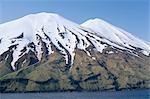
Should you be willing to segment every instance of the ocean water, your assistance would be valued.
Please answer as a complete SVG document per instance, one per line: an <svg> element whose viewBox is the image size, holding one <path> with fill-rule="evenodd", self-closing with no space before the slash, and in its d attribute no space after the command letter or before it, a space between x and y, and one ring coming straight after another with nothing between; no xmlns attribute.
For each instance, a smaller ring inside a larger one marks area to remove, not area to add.
<svg viewBox="0 0 150 99"><path fill-rule="evenodd" d="M150 90L146 89L148 90L134 90L128 91L130 90L118 91L113 92L115 91L96 92L55 92L39 93L4 93L6 94L2 93L0 95L0 99L150 99Z"/></svg>

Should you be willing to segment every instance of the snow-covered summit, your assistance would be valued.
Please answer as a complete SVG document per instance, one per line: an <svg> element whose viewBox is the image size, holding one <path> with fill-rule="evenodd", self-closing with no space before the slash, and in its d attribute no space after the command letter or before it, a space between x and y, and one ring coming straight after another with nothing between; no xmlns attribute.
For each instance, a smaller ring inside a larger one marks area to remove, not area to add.
<svg viewBox="0 0 150 99"><path fill-rule="evenodd" d="M140 48L146 50L143 52L147 51L146 52L150 52L150 45L146 42L134 36L130 33L126 32L126 31L111 24L101 19L95 18L96 19L92 19L88 20L82 24L80 25L82 26L92 30L93 31L98 35L107 39L113 42L118 43L118 44L132 49L133 48L132 46ZM149 53L147 53L148 56Z"/></svg>
<svg viewBox="0 0 150 99"><path fill-rule="evenodd" d="M16 67L16 63L22 56L30 51L34 52L36 56L37 56L39 60L41 59L43 54L47 54L49 55L55 51L52 48L53 45L66 59L66 64L72 65L73 63L75 53L75 49L77 48L84 51L90 56L90 52L86 49L91 45L94 46L94 49L102 53L103 49L104 49L111 45L112 47L121 49L126 50L131 52L135 50L137 48L135 47L140 48L141 52L147 55L150 53L150 46L143 41L133 36L129 33L125 32L125 31L107 23L99 19L90 20L86 22L81 25L77 24L66 19L57 14L49 13L40 13L36 14L32 14L16 20L2 24L0 24L0 55L9 50L13 52L13 59L11 63L11 65L15 71Z"/></svg>

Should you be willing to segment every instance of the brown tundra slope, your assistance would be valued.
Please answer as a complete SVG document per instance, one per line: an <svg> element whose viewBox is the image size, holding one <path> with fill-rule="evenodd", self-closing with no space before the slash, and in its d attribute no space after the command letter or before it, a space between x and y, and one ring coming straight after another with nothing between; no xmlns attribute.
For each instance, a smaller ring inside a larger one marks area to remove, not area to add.
<svg viewBox="0 0 150 99"><path fill-rule="evenodd" d="M146 88L150 88L150 75L149 71L150 61L150 57L143 56L139 57L133 56L129 54L122 52L117 51L119 52L109 54L105 53L101 53L94 51L91 52L93 58L89 57L86 53L80 50L76 50L76 53L74 62L73 67L69 70L67 70L65 66L66 66L65 61L61 54L55 52L48 57L48 59L30 66L25 66L21 68L16 71L15 72L8 68L6 68L6 66L5 62L2 62L0 66L0 75L1 73L0 80L0 91L3 92L35 92L56 91L88 91L109 90L118 90L127 89Z"/></svg>

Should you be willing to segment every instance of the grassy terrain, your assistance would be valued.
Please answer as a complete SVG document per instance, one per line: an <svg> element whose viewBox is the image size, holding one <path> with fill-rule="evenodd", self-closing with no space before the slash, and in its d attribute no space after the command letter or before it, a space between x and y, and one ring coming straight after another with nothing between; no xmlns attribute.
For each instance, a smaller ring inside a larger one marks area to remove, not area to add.
<svg viewBox="0 0 150 99"><path fill-rule="evenodd" d="M120 53L106 54L101 54L97 52L91 52L92 57L88 56L83 51L77 50L73 66L70 70L66 70L64 58L60 54L56 52L50 55L48 60L47 61L43 61L33 65L29 66L22 67L22 68L14 72L9 68L8 64L5 64L8 62L2 63L0 65L0 91L3 92L31 92L58 91L84 91L111 90L133 89L138 88L150 88L149 83L150 85L150 78L149 69L150 63L148 62L150 58L149 57L145 57L141 58L126 54L119 52ZM95 56L95 59L90 58Z"/></svg>

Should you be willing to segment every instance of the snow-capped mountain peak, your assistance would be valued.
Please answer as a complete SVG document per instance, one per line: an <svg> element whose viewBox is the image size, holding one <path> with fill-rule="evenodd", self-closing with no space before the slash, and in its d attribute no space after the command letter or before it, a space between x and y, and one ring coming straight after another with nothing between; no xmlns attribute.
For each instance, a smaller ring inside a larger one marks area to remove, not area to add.
<svg viewBox="0 0 150 99"><path fill-rule="evenodd" d="M17 48L13 50L13 60L11 63L13 67L13 69L15 69L14 64L15 66L15 62L21 57L21 50L23 50L25 46L26 47L27 47L26 53L28 53L29 50L35 50L36 53L40 61L41 58L42 50L41 46L43 42L46 46L48 50L48 54L52 53L53 52L51 48L51 43L53 43L60 52L64 55L66 59L66 63L68 64L70 60L70 64L74 63L73 62L74 54L75 47L78 46L78 48L85 50L85 49L89 44L85 36L83 36L87 34L78 27L80 27L79 25L68 20L56 14L50 13L37 13L39 14L34 14L28 15L22 18L6 23L0 25L0 31L1 37L0 35L1 40L0 49L1 47L0 54L2 54L9 49L10 46L15 45L17 44ZM35 46L35 48L33 49L27 46L29 43L33 42ZM84 43L87 45L82 45L83 41L85 41ZM21 38L19 38L20 35L24 36ZM81 42L77 44L77 42ZM77 39L78 36L78 41ZM81 40L82 38L82 42Z"/></svg>
<svg viewBox="0 0 150 99"><path fill-rule="evenodd" d="M135 37L121 29L118 28L106 22L99 19L90 20L86 22L81 25L77 24L66 19L57 14L49 13L37 13L39 14L34 14L28 15L24 17L7 23L1 24L0 25L0 53L1 57L5 56L5 60L7 58L9 54L4 53L8 52L12 53L12 58L11 65L15 71L17 65L17 61L25 55L29 53L29 52L33 52L35 56L33 57L37 57L39 62L40 61L42 57L49 55L54 52L53 48L51 47L53 46L65 57L67 65L72 66L74 58L75 53L75 49L79 49L84 51L85 52L90 56L90 52L86 49L91 45L92 45L94 49L102 53L104 49L108 47L106 46L111 46L112 48L116 48L126 50L130 52L137 50L135 49L139 47L141 52L147 55L150 53L150 46L143 41ZM27 61L24 58L23 62ZM0 61L4 59L0 58Z"/></svg>
<svg viewBox="0 0 150 99"><path fill-rule="evenodd" d="M145 50L143 51L146 55L146 52L148 52L147 55L149 54L150 48L149 44L142 40L134 36L130 33L126 32L126 31L111 24L101 19L95 18L96 19L92 19L88 20L82 24L80 25L82 26L92 30L98 35L103 37L111 41L119 44L123 46L128 48L133 49L133 47L131 46L137 47Z"/></svg>

